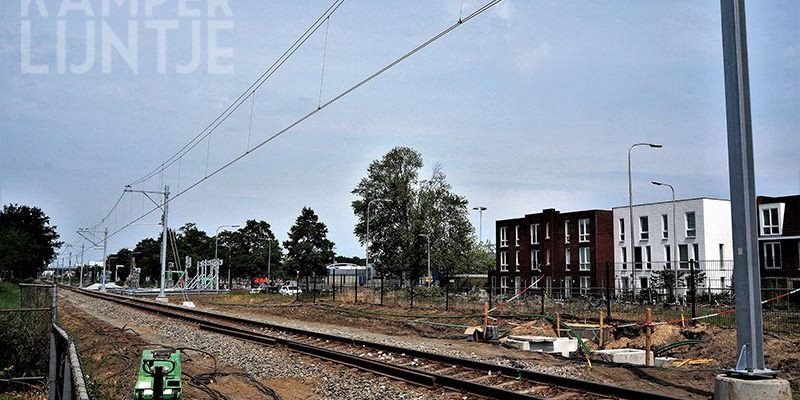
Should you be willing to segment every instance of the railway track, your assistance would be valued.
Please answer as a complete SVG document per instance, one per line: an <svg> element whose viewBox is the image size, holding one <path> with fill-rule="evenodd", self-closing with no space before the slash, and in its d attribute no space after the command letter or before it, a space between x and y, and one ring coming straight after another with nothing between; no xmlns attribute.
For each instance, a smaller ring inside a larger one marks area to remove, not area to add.
<svg viewBox="0 0 800 400"><path fill-rule="evenodd" d="M674 400L674 397L517 368L496 365L484 362L333 335L277 325L249 319L112 294L94 292L65 287L88 296L109 301L172 318L179 319L195 325L201 329L266 345L278 345L300 353L428 388L442 387L484 398L509 399L629 399Z"/></svg>

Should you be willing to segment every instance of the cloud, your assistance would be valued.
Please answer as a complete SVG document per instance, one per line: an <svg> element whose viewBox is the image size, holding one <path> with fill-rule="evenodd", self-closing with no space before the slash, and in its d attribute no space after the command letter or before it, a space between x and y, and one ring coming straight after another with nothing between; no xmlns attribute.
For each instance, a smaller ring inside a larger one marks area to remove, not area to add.
<svg viewBox="0 0 800 400"><path fill-rule="evenodd" d="M784 58L795 58L799 56L800 56L800 49L798 49L798 46L789 46L784 48L782 54Z"/></svg>
<svg viewBox="0 0 800 400"><path fill-rule="evenodd" d="M510 3L504 2L496 6L494 10L494 14L504 20L510 20L513 16L514 10Z"/></svg>
<svg viewBox="0 0 800 400"><path fill-rule="evenodd" d="M546 42L542 42L538 47L531 49L525 50L517 54L515 61L517 68L524 72L531 72L546 64L549 64L552 60L552 55L551 46Z"/></svg>

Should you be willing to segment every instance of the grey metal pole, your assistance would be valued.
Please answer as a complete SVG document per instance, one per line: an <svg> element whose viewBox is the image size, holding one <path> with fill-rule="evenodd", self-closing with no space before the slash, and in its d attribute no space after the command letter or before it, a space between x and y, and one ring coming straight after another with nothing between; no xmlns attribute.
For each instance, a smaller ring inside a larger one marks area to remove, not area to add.
<svg viewBox="0 0 800 400"><path fill-rule="evenodd" d="M108 228L104 228L103 247L103 267L101 281L101 291L106 292L105 284L106 286L106 276L107 254L107 244Z"/></svg>
<svg viewBox="0 0 800 400"><path fill-rule="evenodd" d="M169 186L165 184L163 196L164 196L162 220L163 230L162 237L161 260L160 287L159 295L157 296L157 300L166 300L165 289L166 264L167 260L167 252L168 226Z"/></svg>
<svg viewBox="0 0 800 400"><path fill-rule="evenodd" d="M268 241L268 271L267 278L270 284L271 282L271 248L272 238L269 238Z"/></svg>
<svg viewBox="0 0 800 400"><path fill-rule="evenodd" d="M81 244L81 263L80 270L79 287L82 288L83 286L84 263L84 244Z"/></svg>
<svg viewBox="0 0 800 400"><path fill-rule="evenodd" d="M675 191L673 186L669 184L661 182L656 181L652 181L651 183L658 186L664 186L668 187L671 191L672 197L672 236L673 242L671 267L673 267L675 274L674 273L675 278L674 289L676 297L677 297L678 276L678 264L676 264L676 249L677 245L676 226L677 222L676 215L676 204Z"/></svg>
<svg viewBox="0 0 800 400"><path fill-rule="evenodd" d="M482 241L482 212L488 209L486 208L488 207L480 206L476 206L478 207L473 207L473 210L477 210L479 213L479 243L483 242Z"/></svg>
<svg viewBox="0 0 800 400"><path fill-rule="evenodd" d="M778 373L765 368L764 358L760 278L757 233L753 231L758 227L755 186L754 181L753 152L749 91L749 81L744 0L721 0L721 16L724 69L731 204L736 314L738 360L736 366L727 372L731 374L755 376L773 376Z"/></svg>
<svg viewBox="0 0 800 400"><path fill-rule="evenodd" d="M628 168L628 181L629 203L629 215L630 249L629 256L631 260L633 279L632 285L634 301L636 297L636 267L634 257L634 239L635 241L634 232L633 210L632 189L632 177L631 156L631 152L635 147L642 146L648 146L652 148L661 148L663 145L650 143L636 143L629 147L627 154Z"/></svg>

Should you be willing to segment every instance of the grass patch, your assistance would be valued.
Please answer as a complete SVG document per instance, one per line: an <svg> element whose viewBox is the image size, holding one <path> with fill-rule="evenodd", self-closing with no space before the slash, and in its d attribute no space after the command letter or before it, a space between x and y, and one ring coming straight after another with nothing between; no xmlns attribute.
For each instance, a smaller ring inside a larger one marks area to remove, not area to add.
<svg viewBox="0 0 800 400"><path fill-rule="evenodd" d="M2 282L0 285L0 308L19 308L19 301L20 291L19 286L13 283L7 282Z"/></svg>

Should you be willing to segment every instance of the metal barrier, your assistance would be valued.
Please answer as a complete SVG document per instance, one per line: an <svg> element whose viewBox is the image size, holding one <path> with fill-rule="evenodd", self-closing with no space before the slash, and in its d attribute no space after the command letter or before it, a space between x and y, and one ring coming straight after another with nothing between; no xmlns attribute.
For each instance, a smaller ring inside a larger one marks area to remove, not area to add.
<svg viewBox="0 0 800 400"><path fill-rule="evenodd" d="M77 352L76 347L73 341L69 336L61 327L54 323L52 326L52 332L55 342L55 353L51 355L51 362L54 362L56 366L55 376L51 380L55 386L56 395L55 399L62 400L90 400L88 392L81 362Z"/></svg>

